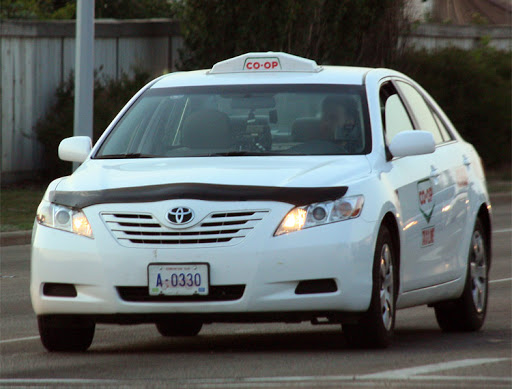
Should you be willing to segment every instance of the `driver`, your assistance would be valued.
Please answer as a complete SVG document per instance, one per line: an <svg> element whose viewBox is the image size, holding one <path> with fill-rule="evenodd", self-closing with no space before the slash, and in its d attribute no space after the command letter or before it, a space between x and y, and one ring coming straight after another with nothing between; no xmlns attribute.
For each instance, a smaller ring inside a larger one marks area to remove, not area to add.
<svg viewBox="0 0 512 389"><path fill-rule="evenodd" d="M341 96L327 96L322 103L322 112L319 139L332 141L351 134L355 126L355 115L353 111L351 102L348 98Z"/></svg>

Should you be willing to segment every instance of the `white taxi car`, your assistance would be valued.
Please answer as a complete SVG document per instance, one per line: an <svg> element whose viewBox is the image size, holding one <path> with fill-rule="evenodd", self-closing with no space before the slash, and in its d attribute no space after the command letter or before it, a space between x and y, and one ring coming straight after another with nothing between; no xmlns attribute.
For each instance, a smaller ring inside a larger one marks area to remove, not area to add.
<svg viewBox="0 0 512 389"><path fill-rule="evenodd" d="M488 275L491 259L491 209L481 162L474 148L463 140L435 101L415 81L393 70L316 65L315 61L283 53L249 53L215 64L212 69L168 74L149 83L128 102L93 148L88 137L65 138L59 146L60 159L83 163L72 175L52 181L38 209L31 252L31 296L43 345L50 351L86 350L92 343L96 323L129 324L154 323L162 336L192 336L198 334L204 324L215 322L302 322L341 324L349 346L384 347L391 342L397 309L426 304L434 308L439 326L446 331L478 330L483 324L487 309Z"/></svg>

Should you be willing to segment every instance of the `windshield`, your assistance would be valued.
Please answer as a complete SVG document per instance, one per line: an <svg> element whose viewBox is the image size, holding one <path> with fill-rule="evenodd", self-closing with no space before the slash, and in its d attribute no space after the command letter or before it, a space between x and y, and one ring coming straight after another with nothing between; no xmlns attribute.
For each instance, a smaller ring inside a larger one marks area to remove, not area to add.
<svg viewBox="0 0 512 389"><path fill-rule="evenodd" d="M218 86L150 89L141 96L116 125L99 149L94 158L133 158L166 157L291 155L343 155L366 154L372 150L365 93L363 86L319 85L238 85L234 86Z"/></svg>

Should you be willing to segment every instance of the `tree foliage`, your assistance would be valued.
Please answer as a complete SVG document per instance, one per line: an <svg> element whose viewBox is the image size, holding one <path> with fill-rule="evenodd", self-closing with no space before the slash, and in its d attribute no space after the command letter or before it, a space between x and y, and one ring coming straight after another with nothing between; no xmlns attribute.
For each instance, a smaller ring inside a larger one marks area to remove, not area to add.
<svg viewBox="0 0 512 389"><path fill-rule="evenodd" d="M409 75L424 87L436 100L464 138L475 146L483 160L486 167L494 169L510 169L512 146L511 142L512 132L512 93L510 53L498 51L487 45L475 50L465 50L454 48L447 48L436 52L416 51L409 51L395 61L391 66Z"/></svg>
<svg viewBox="0 0 512 389"><path fill-rule="evenodd" d="M178 11L184 39L181 68L185 69L208 68L218 61L248 52L259 51L281 51L313 59L322 64L381 66L397 56L399 36L407 27L404 11L405 0L283 0L279 1L269 0L234 2L230 0L183 0Z"/></svg>
<svg viewBox="0 0 512 389"><path fill-rule="evenodd" d="M74 110L74 83L73 74L70 74L68 80L59 86L55 94L54 103L43 118L37 123L35 130L37 138L45 150L45 166L42 167L48 179L70 174L71 170L71 163L62 161L58 157L57 152L60 141L65 138L73 136ZM93 121L93 141L95 143L113 119L134 94L150 80L150 74L135 69L132 79L124 73L119 80L96 78L94 86Z"/></svg>
<svg viewBox="0 0 512 389"><path fill-rule="evenodd" d="M0 0L0 18L5 19L72 19L76 18L76 0ZM95 18L135 19L146 18L170 18L175 16L173 3L166 0L95 0Z"/></svg>

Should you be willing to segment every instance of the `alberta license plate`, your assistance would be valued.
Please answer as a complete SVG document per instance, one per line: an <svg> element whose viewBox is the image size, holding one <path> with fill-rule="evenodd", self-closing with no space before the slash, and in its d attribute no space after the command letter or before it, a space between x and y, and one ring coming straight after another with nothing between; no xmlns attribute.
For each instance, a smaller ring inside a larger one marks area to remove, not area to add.
<svg viewBox="0 0 512 389"><path fill-rule="evenodd" d="M148 267L148 279L149 295L156 295L181 296L196 295L208 295L209 291L209 271L208 264L150 264Z"/></svg>

